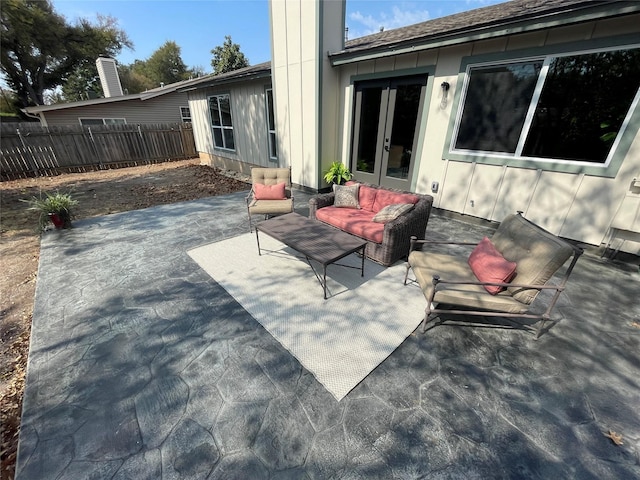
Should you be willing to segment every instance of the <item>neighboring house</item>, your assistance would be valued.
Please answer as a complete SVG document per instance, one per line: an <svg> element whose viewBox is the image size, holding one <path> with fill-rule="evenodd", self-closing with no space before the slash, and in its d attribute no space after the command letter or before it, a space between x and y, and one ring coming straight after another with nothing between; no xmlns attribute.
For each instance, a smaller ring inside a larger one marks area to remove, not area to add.
<svg viewBox="0 0 640 480"><path fill-rule="evenodd" d="M73 125L138 124L173 123L177 122L190 121L187 95L178 91L184 82L180 82L137 94L125 95L116 97L92 99L84 101L28 107L24 109L28 114L38 116L43 126Z"/></svg>
<svg viewBox="0 0 640 480"><path fill-rule="evenodd" d="M189 96L198 149L204 161L247 171L251 165L291 166L294 183L313 190L323 188L323 171L336 159L350 166L357 179L434 195L436 208L496 221L517 210L561 236L596 245L605 242L611 226L640 232L640 1L515 0L345 42L345 1L272 0L270 4L272 60L252 77L247 69L193 84ZM623 249L637 253L639 243L626 243ZM270 97L275 110L273 119L267 112Z"/></svg>
<svg viewBox="0 0 640 480"><path fill-rule="evenodd" d="M187 95L179 90L195 80L188 80L163 86L140 93L124 95L119 80L114 60L109 58L101 58L96 61L106 98L99 98L82 101L29 107L23 109L27 114L38 117L43 126L75 125L79 124L87 126L96 125L127 124L149 124L187 122L191 122Z"/></svg>

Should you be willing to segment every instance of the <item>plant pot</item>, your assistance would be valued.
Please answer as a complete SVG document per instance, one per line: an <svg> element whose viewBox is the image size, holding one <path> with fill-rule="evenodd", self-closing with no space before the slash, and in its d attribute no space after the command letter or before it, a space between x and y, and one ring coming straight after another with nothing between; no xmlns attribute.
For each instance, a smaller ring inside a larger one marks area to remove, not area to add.
<svg viewBox="0 0 640 480"><path fill-rule="evenodd" d="M48 216L51 221L56 229L61 229L65 227L65 223L63 219L61 218L59 214L55 213L49 213Z"/></svg>

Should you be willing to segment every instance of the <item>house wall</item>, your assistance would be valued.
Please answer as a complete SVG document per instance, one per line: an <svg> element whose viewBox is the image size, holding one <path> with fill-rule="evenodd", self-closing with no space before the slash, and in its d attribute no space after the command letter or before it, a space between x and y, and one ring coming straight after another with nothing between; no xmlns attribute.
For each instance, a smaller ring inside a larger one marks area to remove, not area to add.
<svg viewBox="0 0 640 480"><path fill-rule="evenodd" d="M629 193L634 178L640 178L640 139L637 133L631 137L631 145L615 178L577 173L565 173L508 165L490 165L445 159L453 117L462 81L461 67L464 57L522 50L581 42L586 46L603 38L632 34L640 44L640 15L584 23L579 25L482 41L339 66L342 113L339 119L340 145L342 160L349 164L353 115L353 81L361 75L378 75L382 78L400 70L430 67L434 70L433 81L428 84L425 111L422 121L418 163L411 180L414 191L433 194L435 207L490 220L500 221L509 213L522 210L526 216L556 234L594 245L601 244L624 197ZM445 81L450 84L446 106L442 106L442 92L439 85ZM626 242L622 249L634 253L640 253L640 243ZM432 193L430 187L433 181L439 182L439 191ZM636 106L635 122L640 117L640 107Z"/></svg>
<svg viewBox="0 0 640 480"><path fill-rule="evenodd" d="M266 99L265 92L270 86L270 80L262 79L188 91L189 105L193 123L196 148L204 164L240 171L248 173L251 166L279 166L279 162L274 162L269 158L268 137L268 127L266 113ZM209 97L215 94L229 94L230 98L232 119L234 130L235 151L221 149L214 147L209 106Z"/></svg>
<svg viewBox="0 0 640 480"><path fill-rule="evenodd" d="M344 40L344 27L345 5L343 1L321 0L314 2L301 2L297 0L279 0L269 2L270 8L272 55L272 69L277 133L280 153L283 164L292 167L292 179L294 183L315 189L326 185L322 179L323 173L333 161L338 160L339 151L337 119L340 115L340 105L338 101L339 72L332 68L326 52L342 50Z"/></svg>
<svg viewBox="0 0 640 480"><path fill-rule="evenodd" d="M99 104L62 109L55 111L45 112L41 114L44 118L43 124L49 126L60 125L79 124L79 118L125 118L127 124L146 124L182 122L180 107L188 106L188 99L186 94L181 92L173 92L143 101L137 99L125 100Z"/></svg>

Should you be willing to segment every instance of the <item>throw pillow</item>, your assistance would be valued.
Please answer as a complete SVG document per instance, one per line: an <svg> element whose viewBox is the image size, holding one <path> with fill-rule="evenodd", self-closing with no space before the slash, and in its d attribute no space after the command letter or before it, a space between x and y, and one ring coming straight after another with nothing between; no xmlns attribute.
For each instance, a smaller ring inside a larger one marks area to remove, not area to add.
<svg viewBox="0 0 640 480"><path fill-rule="evenodd" d="M335 195L334 204L335 207L350 208L354 208L359 209L358 196L359 184L352 185L348 186L334 184L334 191Z"/></svg>
<svg viewBox="0 0 640 480"><path fill-rule="evenodd" d="M372 220L378 223L386 223L395 219L401 215L411 210L415 206L412 204L401 203L399 204L394 204L386 206L375 215Z"/></svg>
<svg viewBox="0 0 640 480"><path fill-rule="evenodd" d="M255 199L260 200L282 200L286 199L285 188L285 184L286 183L282 182L274 185L267 185L256 183L253 185L254 195Z"/></svg>
<svg viewBox="0 0 640 480"><path fill-rule="evenodd" d="M513 279L516 273L516 263L506 260L494 246L488 237L485 237L473 250L468 259L469 266L479 281L484 282L493 282L508 283ZM484 287L490 294L495 295L506 288L506 287L486 285Z"/></svg>

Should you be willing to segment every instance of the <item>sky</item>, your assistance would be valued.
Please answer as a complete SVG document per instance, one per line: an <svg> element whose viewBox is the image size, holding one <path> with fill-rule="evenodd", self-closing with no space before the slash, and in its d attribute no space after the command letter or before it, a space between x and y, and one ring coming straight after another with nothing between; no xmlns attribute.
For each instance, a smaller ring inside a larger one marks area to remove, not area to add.
<svg viewBox="0 0 640 480"><path fill-rule="evenodd" d="M133 50L125 49L115 58L122 64L131 64L135 60L146 60L167 41L174 41L181 49L181 56L187 67L202 67L205 72L211 72L211 50L224 43L226 35L230 35L252 65L271 60L268 0L53 0L54 9L71 23L80 18L85 18L95 23L98 14L111 16L117 19L119 28L125 31L134 45ZM349 40L376 32L382 27L387 30L502 2L506 0L424 0L404 1L382 0L346 0L346 23Z"/></svg>

